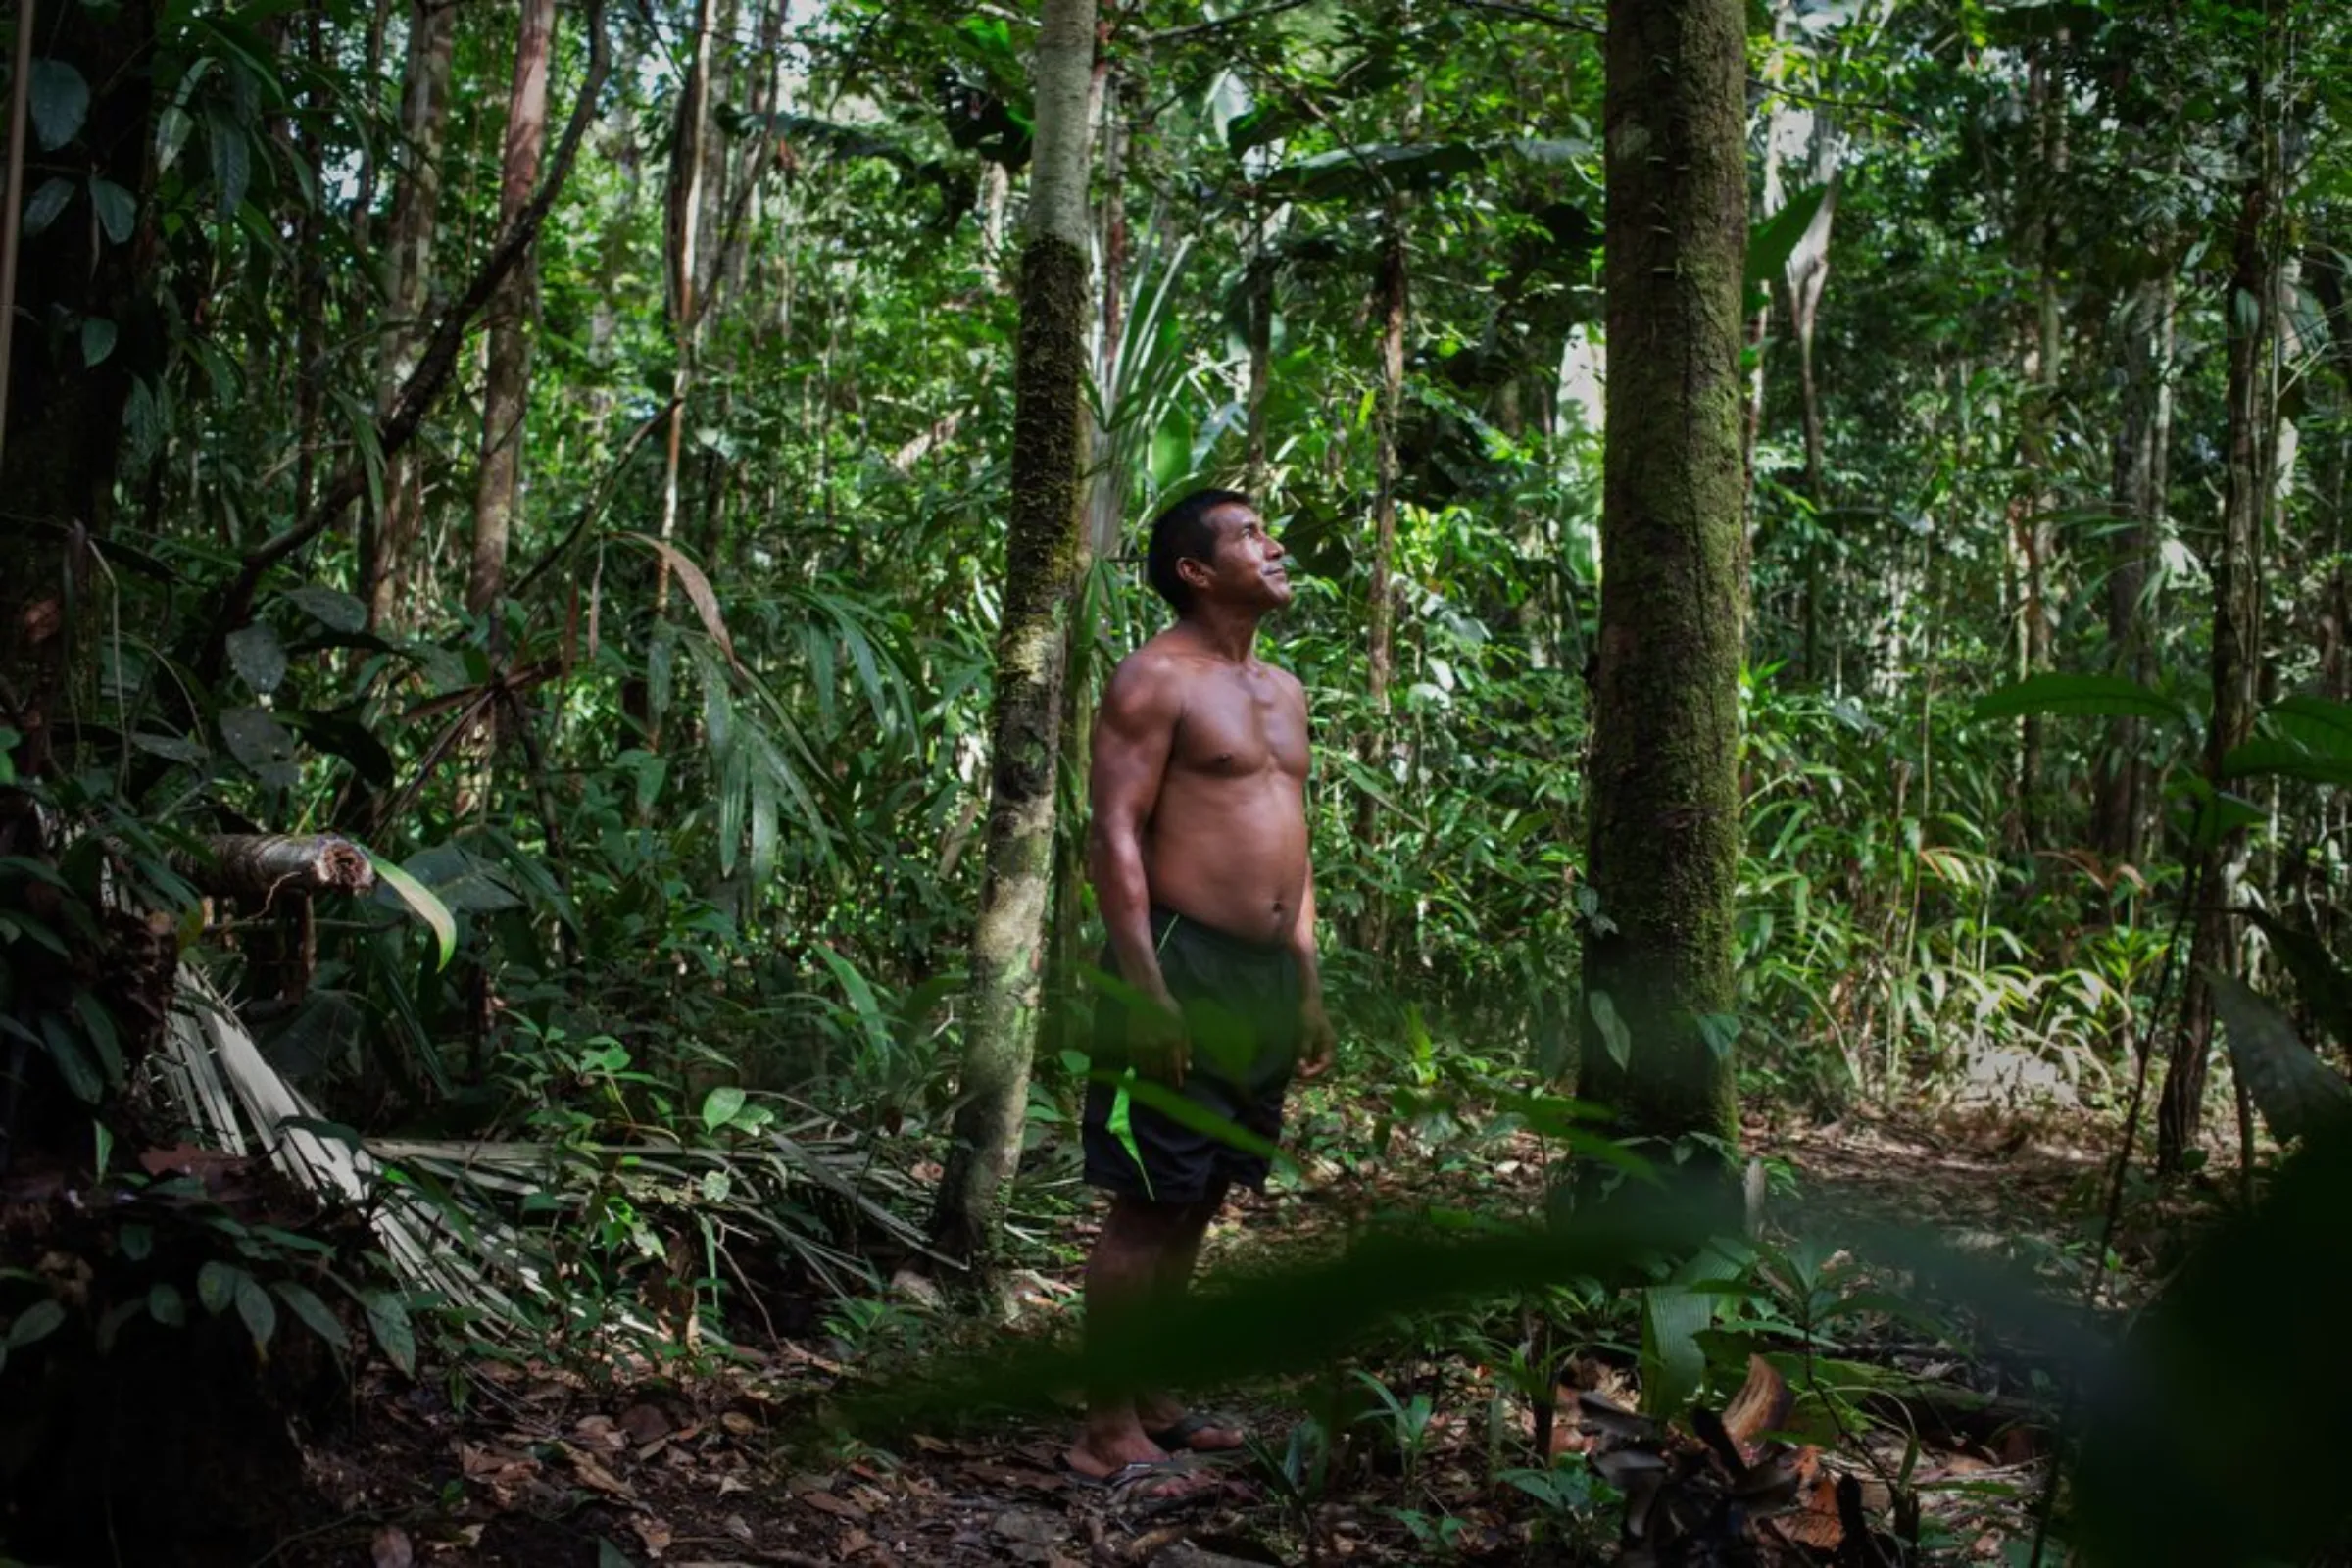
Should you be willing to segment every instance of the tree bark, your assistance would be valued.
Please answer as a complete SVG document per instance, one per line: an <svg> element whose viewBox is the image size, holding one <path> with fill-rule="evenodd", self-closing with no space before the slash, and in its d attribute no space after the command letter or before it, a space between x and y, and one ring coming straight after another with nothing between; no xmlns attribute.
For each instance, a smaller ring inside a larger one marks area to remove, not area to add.
<svg viewBox="0 0 2352 1568"><path fill-rule="evenodd" d="M2169 268L2161 276L2139 284L2126 304L2120 325L2123 383L2115 447L2111 501L2118 521L2105 609L2112 666L2116 673L2147 684L2157 673L2145 601L2155 561L2166 495L2171 413L2171 365L2177 284ZM2145 858L2154 781L2141 755L2144 725L2134 718L2109 720L2095 779L2094 844L2110 863L2135 864Z"/></svg>
<svg viewBox="0 0 2352 1568"><path fill-rule="evenodd" d="M694 352L699 316L699 245L709 123L708 108L712 18L711 0L698 0L692 59L684 85L672 146L668 213L670 262L668 294L675 350L671 407L659 531L664 543L675 539L678 521L683 438L694 372ZM653 614L658 622L666 612L671 576L668 555L662 555L657 565Z"/></svg>
<svg viewBox="0 0 2352 1568"><path fill-rule="evenodd" d="M304 894L331 891L368 892L375 883L374 869L366 853L348 840L333 835L302 836L268 834L219 836L205 841L202 856L188 858L180 867L203 892L270 897L282 892Z"/></svg>
<svg viewBox="0 0 2352 1568"><path fill-rule="evenodd" d="M1394 671L1394 570L1400 473L1398 435L1403 400L1404 348L1409 305L1406 198L1399 194L1390 196L1378 279L1378 298L1381 323L1381 397L1376 416L1376 471L1367 612L1368 695L1374 716L1359 740L1359 758L1368 772L1380 774L1387 764ZM1378 896L1367 899L1355 937L1358 947L1376 954L1385 943L1388 910ZM1356 843L1367 848L1375 842L1379 804L1369 790L1359 793L1355 820Z"/></svg>
<svg viewBox="0 0 2352 1568"><path fill-rule="evenodd" d="M0 417L0 712L25 739L17 759L20 771L46 771L50 721L62 697L76 605L96 596L86 540L104 537L110 525L124 412L135 375L159 368L163 358L163 328L149 298L155 237L148 179L157 11L149 0L102 8L64 0L46 0L18 20L32 60L74 70L89 89L88 107L75 136L55 151L31 150L23 181L36 190L65 179L74 191L64 212L35 234L20 227L27 195L12 181L10 234L17 240L5 406ZM137 206L136 227L122 241L110 236L93 212L92 181L111 183ZM80 326L89 319L111 323L118 333L115 350L94 366L85 363Z"/></svg>
<svg viewBox="0 0 2352 1568"><path fill-rule="evenodd" d="M528 406L531 344L529 329L537 288L537 258L535 245L506 281L493 307L483 403L483 425L475 506L475 529L466 607L470 614L494 616L504 596L508 550L518 490L523 429ZM510 229L530 200L538 179L547 131L549 72L555 24L555 0L523 0L503 149L500 193L500 232ZM494 625L492 647L502 641Z"/></svg>
<svg viewBox="0 0 2352 1568"><path fill-rule="evenodd" d="M2056 549L2054 441L2063 349L2058 287L2060 210L2058 183L2065 175L2069 157L2064 86L2046 45L2032 63L2030 97L2034 120L2034 168L2024 206L2035 269L2035 314L2026 370L2030 387L2019 440L2027 489L2014 514L2020 580L2019 661L2021 676L2029 677L2052 668L2056 612L2050 602L2050 564ZM2042 818L2046 720L2036 712L2021 719L2016 789L2016 830L2020 846L2029 852L2043 844L2047 827ZM2069 34L2060 28L2054 47L2064 50Z"/></svg>
<svg viewBox="0 0 2352 1568"><path fill-rule="evenodd" d="M1608 343L1600 627L1594 673L1588 878L1600 906L1585 945L1580 1094L1614 1105L1619 1126L1632 1135L1737 1137L1729 1023L1734 1004L1732 938L1740 825L1736 764L1746 593L1740 571L1744 496L1740 360L1745 231L1744 8L1740 0L1612 0L1608 8L1606 287Z"/></svg>
<svg viewBox="0 0 2352 1568"><path fill-rule="evenodd" d="M2223 758L2251 735L2261 665L2260 554L2262 522L2270 497L2268 458L2276 418L2268 348L2277 324L2278 256L2270 230L2278 200L2278 173L2265 108L2264 67L2255 66L2249 89L2259 146L2240 202L2227 303L2228 439L2221 533L2210 567L2213 592L2211 662L2213 708L2205 758L2207 780L2219 790ZM2200 1130L2214 1018L2208 971L2234 972L2237 950L2229 913L2246 863L2249 837L2241 825L2197 847L2194 885L2203 889L2193 934L2180 1028L2174 1039L2159 1112L2158 1169L2179 1172Z"/></svg>
<svg viewBox="0 0 2352 1568"><path fill-rule="evenodd" d="M1084 396L1089 272L1087 111L1095 47L1095 0L1046 0L1035 65L1035 154L1027 237L1021 261L1010 514L992 728L992 775L982 905L970 956L971 995L952 1145L931 1224L934 1241L950 1256L978 1262L995 1235L1003 1193L1020 1153L1052 860L1066 625L1084 548L1086 442Z"/></svg>
<svg viewBox="0 0 2352 1568"><path fill-rule="evenodd" d="M417 366L425 341L425 312L430 297L442 172L442 150L449 118L455 43L455 7L437 0L412 0L402 122L406 159L392 209L387 246L385 293L389 323L382 336L378 377L378 416L385 418ZM362 596L368 604L370 627L413 621L415 559L422 528L421 467L415 454L393 453L384 460L382 514L362 531Z"/></svg>

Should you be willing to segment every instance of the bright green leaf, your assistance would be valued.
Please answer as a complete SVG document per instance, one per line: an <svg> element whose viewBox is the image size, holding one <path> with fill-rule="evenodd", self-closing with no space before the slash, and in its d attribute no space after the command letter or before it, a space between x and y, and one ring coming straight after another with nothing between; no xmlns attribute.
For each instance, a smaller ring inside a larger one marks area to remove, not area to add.
<svg viewBox="0 0 2352 1568"><path fill-rule="evenodd" d="M380 881L432 930L438 946L440 967L446 967L454 956L457 933L454 914L434 893L410 872L391 861L370 852L368 858Z"/></svg>
<svg viewBox="0 0 2352 1568"><path fill-rule="evenodd" d="M368 1293L364 1298L371 1333L389 1360L404 1374L415 1375L416 1351L414 1329L404 1300L394 1293L379 1290Z"/></svg>
<svg viewBox="0 0 2352 1568"><path fill-rule="evenodd" d="M722 1085L711 1090L703 1103L701 1115L706 1127L713 1132L734 1120L743 1108L748 1097L743 1089L730 1085Z"/></svg>
<svg viewBox="0 0 2352 1568"><path fill-rule="evenodd" d="M2146 686L2120 676L2040 674L1993 691L1981 698L1970 711L1972 720L1983 721L2034 715L2141 717L2189 727L2188 714L2177 704Z"/></svg>

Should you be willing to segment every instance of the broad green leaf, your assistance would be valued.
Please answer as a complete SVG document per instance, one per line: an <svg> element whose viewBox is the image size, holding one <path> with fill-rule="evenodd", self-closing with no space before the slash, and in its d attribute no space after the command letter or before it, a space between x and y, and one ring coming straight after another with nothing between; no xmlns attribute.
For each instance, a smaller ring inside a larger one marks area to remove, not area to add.
<svg viewBox="0 0 2352 1568"><path fill-rule="evenodd" d="M232 632L225 641L230 663L237 673L257 695L267 696L274 692L285 678L288 666L287 656L275 630L266 622L256 621Z"/></svg>
<svg viewBox="0 0 2352 1568"><path fill-rule="evenodd" d="M1588 1010L1596 1027L1600 1030L1607 1054L1620 1070L1626 1070L1630 1064L1631 1042L1630 1031L1615 1008L1611 999L1606 992L1593 991L1587 994Z"/></svg>
<svg viewBox="0 0 2352 1568"><path fill-rule="evenodd" d="M888 1050L892 1034L879 1003L869 984L857 967L824 943L814 945L814 952L833 973L845 991L871 1043L879 1050Z"/></svg>
<svg viewBox="0 0 2352 1568"><path fill-rule="evenodd" d="M704 1102L700 1114L707 1128L713 1132L732 1121L743 1108L748 1097L742 1088L730 1085L723 1085L712 1089Z"/></svg>
<svg viewBox="0 0 2352 1568"><path fill-rule="evenodd" d="M351 1348L348 1333L340 1321L310 1287L294 1281L278 1281L273 1288L301 1321L337 1350L347 1352Z"/></svg>
<svg viewBox="0 0 2352 1568"><path fill-rule="evenodd" d="M111 181L93 175L89 182L89 192L102 228L111 242L120 245L128 241L136 225L136 201L130 192Z"/></svg>
<svg viewBox="0 0 2352 1568"><path fill-rule="evenodd" d="M254 1342L257 1354L267 1360L268 1345L275 1331L277 1319L275 1307L268 1292L251 1275L240 1272L234 1288L234 1303Z"/></svg>
<svg viewBox="0 0 2352 1568"><path fill-rule="evenodd" d="M389 1360L404 1374L415 1375L416 1351L414 1331L405 1301L395 1293L379 1290L368 1292L364 1298L371 1333Z"/></svg>
<svg viewBox="0 0 2352 1568"><path fill-rule="evenodd" d="M454 956L457 933L454 913L435 894L408 870L369 851L368 858L380 881L432 930L438 946L440 967L445 968Z"/></svg>
<svg viewBox="0 0 2352 1568"><path fill-rule="evenodd" d="M197 1282L198 1300L208 1312L217 1315L225 1310L236 1298L239 1281L247 1277L242 1269L219 1259L206 1261L200 1270Z"/></svg>
<svg viewBox="0 0 2352 1568"><path fill-rule="evenodd" d="M176 104L164 106L158 115L155 136L155 149L158 172L168 172L183 149L194 127L194 121L184 108Z"/></svg>
<svg viewBox="0 0 2352 1568"><path fill-rule="evenodd" d="M328 630L347 633L357 633L365 628L368 615L367 606L354 595L321 585L308 584L289 590L284 597Z"/></svg>
<svg viewBox="0 0 2352 1568"><path fill-rule="evenodd" d="M79 71L68 62L42 58L31 63L28 97L30 118L39 147L44 151L58 151L79 133L86 120L90 102L90 88Z"/></svg>
<svg viewBox="0 0 2352 1568"><path fill-rule="evenodd" d="M2329 757L2352 758L2352 706L2309 695L2297 695L2280 700L2266 710L2265 719L2289 738L2311 751Z"/></svg>
<svg viewBox="0 0 2352 1568"><path fill-rule="evenodd" d="M1783 275L1789 259L1827 198L1829 187L1815 184L1790 196L1781 210L1752 227L1747 242L1744 281L1750 285L1768 285Z"/></svg>
<svg viewBox="0 0 2352 1568"><path fill-rule="evenodd" d="M145 1224L133 1223L124 1225L118 1236L117 1245L125 1259L134 1263L145 1261L153 1250L153 1230Z"/></svg>
<svg viewBox="0 0 2352 1568"><path fill-rule="evenodd" d="M2235 911L2256 923L2264 932L2293 977L2304 1004L2346 1053L2352 1054L2352 977L2317 937L2264 909L2248 906Z"/></svg>
<svg viewBox="0 0 2352 1568"><path fill-rule="evenodd" d="M41 1036L51 1059L73 1094L85 1104L95 1105L104 1097L106 1082L80 1046L68 1019L58 1013L44 1013L41 1018Z"/></svg>
<svg viewBox="0 0 2352 1568"><path fill-rule="evenodd" d="M245 706L222 710L217 720L221 738L229 753L261 782L272 788L290 790L299 786L301 778L295 740L270 712L258 707Z"/></svg>
<svg viewBox="0 0 2352 1568"><path fill-rule="evenodd" d="M62 177L52 177L36 188L26 205L23 222L23 237L34 237L45 231L66 209L77 188L72 181Z"/></svg>
<svg viewBox="0 0 2352 1568"><path fill-rule="evenodd" d="M2224 778L2276 777L2334 786L2352 786L2352 756L2333 756L2315 751L2293 741L2274 738L2255 738L2231 750L2223 760L2221 771Z"/></svg>
<svg viewBox="0 0 2352 1568"><path fill-rule="evenodd" d="M89 317L83 319L80 326L80 342L85 368L92 368L104 362L111 354L118 340L118 329L115 322L105 318Z"/></svg>
<svg viewBox="0 0 2352 1568"><path fill-rule="evenodd" d="M1977 721L2019 717L2028 715L2142 717L2188 727L2189 716L2181 707L2143 684L2117 676L2053 674L2039 674L1986 694L1972 708L1971 718Z"/></svg>
<svg viewBox="0 0 2352 1568"><path fill-rule="evenodd" d="M170 1282L159 1282L151 1286L148 1296L148 1312L158 1324L168 1327L182 1327L186 1320L184 1299L179 1290Z"/></svg>
<svg viewBox="0 0 2352 1568"><path fill-rule="evenodd" d="M224 220L232 217L243 203L251 170L251 149L244 129L228 112L217 106L207 113L207 134L216 188L217 217Z"/></svg>
<svg viewBox="0 0 2352 1568"><path fill-rule="evenodd" d="M2276 1007L2234 977L2215 972L2209 974L2216 1013L2224 1024L2233 1066L2274 1134L2283 1142L2320 1129L2352 1126L2352 1081L2320 1060L2296 1035L2290 1022Z"/></svg>
<svg viewBox="0 0 2352 1568"><path fill-rule="evenodd" d="M67 1315L63 1304L52 1297L39 1301L24 1309L10 1326L6 1339L7 1346L12 1350L24 1348L47 1337L64 1324Z"/></svg>

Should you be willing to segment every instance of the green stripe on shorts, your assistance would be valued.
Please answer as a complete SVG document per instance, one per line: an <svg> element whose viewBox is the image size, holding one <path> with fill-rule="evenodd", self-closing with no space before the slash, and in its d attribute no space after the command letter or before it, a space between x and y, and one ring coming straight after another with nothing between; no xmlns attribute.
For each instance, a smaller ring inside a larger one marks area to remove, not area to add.
<svg viewBox="0 0 2352 1568"><path fill-rule="evenodd" d="M1105 1128L1126 1151L1135 1163L1144 1185L1147 1200L1155 1201L1148 1169L1133 1130L1131 1114L1132 1102L1128 1085L1136 1079L1136 1070L1131 1067L1125 1073L1105 1120Z"/></svg>

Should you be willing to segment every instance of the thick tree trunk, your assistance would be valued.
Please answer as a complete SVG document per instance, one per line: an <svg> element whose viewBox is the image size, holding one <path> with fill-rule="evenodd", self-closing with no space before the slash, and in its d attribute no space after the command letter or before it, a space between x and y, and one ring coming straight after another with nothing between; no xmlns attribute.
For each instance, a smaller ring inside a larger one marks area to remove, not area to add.
<svg viewBox="0 0 2352 1568"><path fill-rule="evenodd" d="M1744 9L1740 0L1610 0L1607 44L1607 376L1600 627L1593 691L1589 876L1602 917L1586 938L1580 1093L1614 1105L1623 1130L1642 1135L1737 1137L1729 1024L1734 1005L1732 935L1740 825L1736 762L1746 591L1740 573L1743 498L1740 358L1745 232Z"/></svg>
<svg viewBox="0 0 2352 1568"><path fill-rule="evenodd" d="M2228 303L2228 444L2221 533L2210 567L2214 598L2211 655L2213 710L2207 735L2206 775L2219 786L2221 760L2251 734L2261 666L2260 545L2264 513L2269 501L2268 455L2276 424L2268 347L2277 322L2277 258L2270 231L2278 202L2277 172L2265 127L2256 171L2241 197ZM2158 1169L2179 1172L2200 1130L2213 1020L2208 971L2235 972L2236 948L2230 914L2249 853L2247 834L2241 825L2197 848L2195 886L2200 887L2181 1023L2173 1045L2159 1114ZM2260 124L2265 94L2259 68L2250 91Z"/></svg>
<svg viewBox="0 0 2352 1568"><path fill-rule="evenodd" d="M382 336L378 373L378 416L387 416L417 364L425 342L442 174L442 149L450 113L456 10L451 5L412 0L402 122L406 159L392 209L387 246L385 295L389 323ZM384 464L382 513L363 531L362 595L369 607L369 626L409 623L415 619L415 558L422 530L421 467L416 454L390 454Z"/></svg>
<svg viewBox="0 0 2352 1568"><path fill-rule="evenodd" d="M1020 327L1015 366L1015 428L1004 595L998 640L991 790L982 906L972 947L970 1003L953 1141L931 1224L936 1243L951 1256L976 1260L986 1252L1021 1144L1053 851L1066 624L1084 547L1086 444L1084 389L1089 283L1087 191L1089 132L1087 113L1095 40L1095 0L1046 0L1035 66L1035 152L1029 221L1019 276Z"/></svg>
<svg viewBox="0 0 2352 1568"><path fill-rule="evenodd" d="M0 691L7 693L8 724L24 736L19 770L45 771L51 718L61 698L76 603L96 600L93 558L77 541L104 537L109 528L124 413L134 376L160 368L164 336L149 296L154 235L148 177L157 9L147 0L101 8L67 0L45 0L17 20L33 64L74 71L89 90L87 110L75 136L54 152L24 148L24 185L65 180L74 190L64 213L36 233L24 233L22 185L11 182L9 235L17 240L5 408L0 413ZM94 182L116 186L141 215L127 237L112 237L93 212ZM117 327L117 348L94 366L85 363L79 324L89 318Z"/></svg>
<svg viewBox="0 0 2352 1568"><path fill-rule="evenodd" d="M518 488L523 430L528 403L531 347L529 329L537 288L537 259L535 246L506 282L493 308L483 404L483 426L475 505L475 527L466 608L473 615L494 615L505 592L506 563ZM555 0L523 0L502 158L500 226L505 232L529 202L538 179L547 129L549 69L555 23Z"/></svg>

